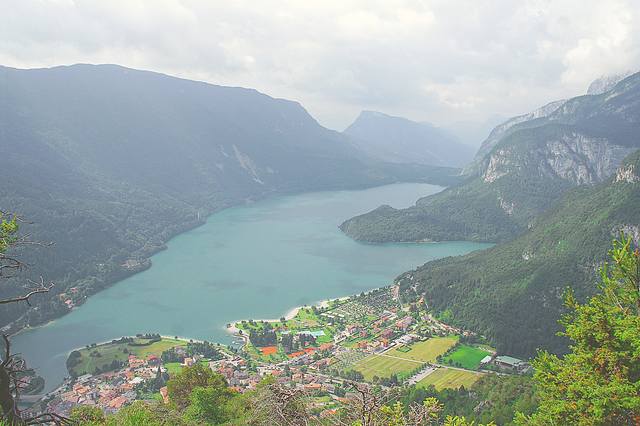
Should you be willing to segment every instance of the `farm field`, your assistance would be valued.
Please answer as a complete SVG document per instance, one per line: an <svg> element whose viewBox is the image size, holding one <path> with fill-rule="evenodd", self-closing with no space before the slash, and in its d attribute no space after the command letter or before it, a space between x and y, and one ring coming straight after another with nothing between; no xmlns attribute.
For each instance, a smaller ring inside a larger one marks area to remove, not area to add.
<svg viewBox="0 0 640 426"><path fill-rule="evenodd" d="M450 364L467 369L476 370L480 367L480 362L485 356L489 355L489 352L479 348L467 345L460 345L457 349L447 356L442 358L442 363L446 364Z"/></svg>
<svg viewBox="0 0 640 426"><path fill-rule="evenodd" d="M462 386L467 388L474 384L483 374L472 372L442 367L427 376L416 385L425 388L433 384L438 391L446 388L456 389Z"/></svg>
<svg viewBox="0 0 640 426"><path fill-rule="evenodd" d="M395 356L401 358L423 362L435 362L437 357L445 353L450 348L456 344L458 337L435 337L423 342L418 342L411 345L403 347L402 349L394 348L386 352L385 355ZM404 348L409 348L410 350L406 352Z"/></svg>
<svg viewBox="0 0 640 426"><path fill-rule="evenodd" d="M381 378L389 377L393 374L403 375L403 373L407 373L417 368L422 364L419 362L405 359L393 358L388 356L378 355L371 355L354 364L353 368L357 371L361 372L367 381L371 381L374 376L377 376Z"/></svg>
<svg viewBox="0 0 640 426"><path fill-rule="evenodd" d="M136 338L133 342L139 345L124 343L108 343L88 348L79 349L80 357L75 365L70 369L69 373L78 376L89 373L94 374L98 368L101 371L107 371L114 361L122 363L126 363L130 354L134 355L141 358L145 358L149 355L153 354L159 357L164 351L172 347L187 345L186 341L167 338L163 338L159 341L144 345L150 340L141 338Z"/></svg>

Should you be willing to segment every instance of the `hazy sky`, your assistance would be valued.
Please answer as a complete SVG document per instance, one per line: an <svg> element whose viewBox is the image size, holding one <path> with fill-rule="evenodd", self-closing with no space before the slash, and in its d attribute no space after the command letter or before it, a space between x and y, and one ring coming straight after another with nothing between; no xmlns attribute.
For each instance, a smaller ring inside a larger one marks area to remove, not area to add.
<svg viewBox="0 0 640 426"><path fill-rule="evenodd" d="M142 0L0 0L0 64L18 67L38 67L77 63L114 63L227 85L252 87L276 97L298 100L324 125L340 130L352 121L361 109L371 109L441 124L464 120L481 121L498 114L508 116L526 112L551 100L583 93L591 80L601 75L640 68L640 3L636 0L560 0L550 1L498 0L443 1L309 0L287 1L249 0Z"/></svg>

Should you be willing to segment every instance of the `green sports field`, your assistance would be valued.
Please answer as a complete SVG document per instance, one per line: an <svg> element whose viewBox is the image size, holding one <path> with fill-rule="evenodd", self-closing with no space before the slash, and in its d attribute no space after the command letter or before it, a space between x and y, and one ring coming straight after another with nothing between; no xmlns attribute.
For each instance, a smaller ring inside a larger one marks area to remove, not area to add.
<svg viewBox="0 0 640 426"><path fill-rule="evenodd" d="M468 369L475 370L480 366L480 362L485 356L489 355L489 352L472 346L464 345L460 345L454 352L443 358L442 363L445 364L449 364L449 359L457 366Z"/></svg>
<svg viewBox="0 0 640 426"><path fill-rule="evenodd" d="M387 355L396 356L400 358L423 362L435 362L437 357L445 353L450 348L455 345L457 341L457 337L436 337L425 341L415 343L409 346L405 346L401 348L402 350L395 348L384 353ZM406 351L407 348L411 350Z"/></svg>
<svg viewBox="0 0 640 426"><path fill-rule="evenodd" d="M442 367L427 376L416 385L419 387L427 387L430 385L434 385L437 390L441 390L447 388L456 389L462 386L468 388L480 378L483 374L468 371L452 369Z"/></svg>
<svg viewBox="0 0 640 426"><path fill-rule="evenodd" d="M403 359L393 358L382 355L371 355L353 365L353 369L362 373L366 381L370 381L375 376L382 378L389 377L393 374L403 375L421 366L420 362Z"/></svg>

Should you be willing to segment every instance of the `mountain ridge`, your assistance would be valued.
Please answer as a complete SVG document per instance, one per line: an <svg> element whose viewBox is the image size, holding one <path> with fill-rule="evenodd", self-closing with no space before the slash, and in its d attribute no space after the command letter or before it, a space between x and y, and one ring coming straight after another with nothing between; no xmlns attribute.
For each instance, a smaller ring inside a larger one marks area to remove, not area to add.
<svg viewBox="0 0 640 426"><path fill-rule="evenodd" d="M571 287L578 298L583 300L597 291L595 270L605 259L612 239L618 237L621 232L640 242L640 149L628 156L613 176L598 185L577 187L567 191L558 202L535 220L527 232L513 240L479 252L433 261L399 276L396 282L409 299L424 296L429 306L455 324L483 334L496 344L498 351L524 357L534 356L539 347L559 354L567 350L567 340L554 334L561 329L558 321L564 310L563 295L567 287Z"/></svg>
<svg viewBox="0 0 640 426"><path fill-rule="evenodd" d="M69 311L63 300L67 289L74 288L73 303L81 303L91 294L149 265L148 257L162 248L171 236L199 225L207 215L226 207L271 195L314 190L356 188L408 180L445 184L455 180L456 169L409 165L384 164L371 159L354 149L340 133L323 128L299 103L273 98L253 89L229 88L113 65L77 65L46 69L24 70L0 67L0 162L0 203L4 210L17 213L34 223L24 226L36 241L55 241L55 246L29 254L24 261L35 266L28 271L32 277L44 276L58 284L47 297L41 297L33 308L23 305L11 307L0 315L0 327L20 318L14 328L42 322ZM8 286L1 291L12 295L22 288Z"/></svg>
<svg viewBox="0 0 640 426"><path fill-rule="evenodd" d="M634 136L640 129L640 73L636 73L620 81L608 92L596 95L585 95L567 100L532 115L531 120L514 122L505 129L498 126L498 139L489 137L471 167L466 169L465 181L432 196L419 200L415 206L405 210L380 209L345 221L340 227L346 234L358 240L375 242L466 239L477 241L498 242L507 241L524 232L535 217L547 209L567 190L581 184L597 184L612 175L624 157L640 146L640 141Z"/></svg>

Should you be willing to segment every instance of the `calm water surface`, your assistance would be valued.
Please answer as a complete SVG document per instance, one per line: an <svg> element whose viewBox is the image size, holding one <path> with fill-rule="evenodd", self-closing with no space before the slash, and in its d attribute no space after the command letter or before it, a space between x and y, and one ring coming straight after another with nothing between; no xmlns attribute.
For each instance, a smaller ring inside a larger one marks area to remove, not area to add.
<svg viewBox="0 0 640 426"><path fill-rule="evenodd" d="M205 225L176 237L169 242L168 249L153 256L153 266L148 270L126 279L90 298L86 303L65 316L45 326L22 333L14 338L14 346L46 380L46 391L61 383L66 373L65 363L68 352L91 343L143 332L156 332L166 335L176 335L229 343L231 338L224 330L226 324L237 319L278 318L293 307L325 299L348 295L388 284L398 274L435 258L462 254L488 246L480 243L458 242L423 244L364 244L353 241L340 232L338 225L346 219L384 204L399 208L411 206L417 198L440 191L440 187L424 184L396 184L366 190L321 192L275 198L222 211L211 216Z"/></svg>

